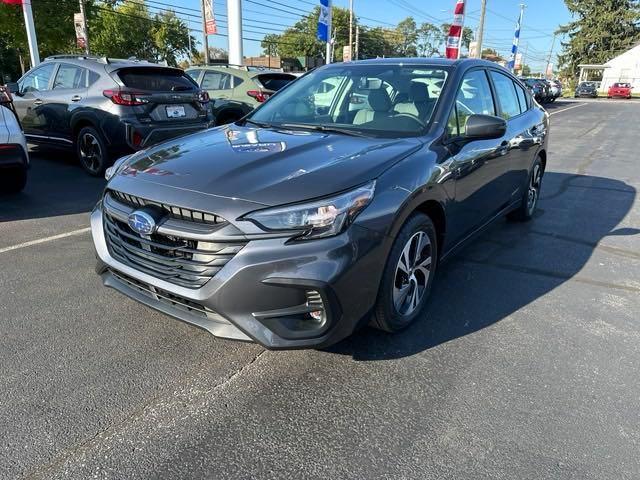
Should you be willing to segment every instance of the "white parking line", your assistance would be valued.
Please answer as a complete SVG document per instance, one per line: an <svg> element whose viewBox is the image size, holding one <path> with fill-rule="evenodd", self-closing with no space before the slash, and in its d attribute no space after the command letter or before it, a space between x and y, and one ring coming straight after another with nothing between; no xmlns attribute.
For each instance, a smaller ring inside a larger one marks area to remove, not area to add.
<svg viewBox="0 0 640 480"><path fill-rule="evenodd" d="M581 104L573 105L573 106L562 109L561 110L553 111L549 114L551 116L555 114L559 113L572 109L587 105L587 103L579 103Z"/></svg>
<svg viewBox="0 0 640 480"><path fill-rule="evenodd" d="M52 236L33 240L19 244L11 246L0 248L0 254L19 249L35 245L52 241L76 235L79 235L90 231L90 227L84 228L68 232Z"/></svg>

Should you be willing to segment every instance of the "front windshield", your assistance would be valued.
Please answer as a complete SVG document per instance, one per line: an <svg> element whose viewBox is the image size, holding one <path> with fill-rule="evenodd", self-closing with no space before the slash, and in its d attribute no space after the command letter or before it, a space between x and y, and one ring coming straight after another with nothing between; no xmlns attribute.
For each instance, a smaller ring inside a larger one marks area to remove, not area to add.
<svg viewBox="0 0 640 480"><path fill-rule="evenodd" d="M594 83L590 82L583 82L579 85L582 87L594 87Z"/></svg>
<svg viewBox="0 0 640 480"><path fill-rule="evenodd" d="M385 137L416 136L423 133L432 116L447 78L447 70L440 67L421 65L408 66L383 64L373 65L363 65L349 64L320 69L297 80L267 102L250 116L249 121L281 127L338 130L343 132Z"/></svg>

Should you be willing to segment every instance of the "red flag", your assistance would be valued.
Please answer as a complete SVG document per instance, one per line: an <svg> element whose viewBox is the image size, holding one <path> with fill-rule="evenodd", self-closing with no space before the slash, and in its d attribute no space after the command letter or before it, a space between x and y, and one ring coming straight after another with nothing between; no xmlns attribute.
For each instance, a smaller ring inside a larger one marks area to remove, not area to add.
<svg viewBox="0 0 640 480"><path fill-rule="evenodd" d="M22 5L22 0L0 0L1 3L8 4L18 5Z"/></svg>
<svg viewBox="0 0 640 480"><path fill-rule="evenodd" d="M446 58L451 59L455 59L459 58L459 51L464 21L465 0L457 0L454 12L454 20L450 27L446 43Z"/></svg>

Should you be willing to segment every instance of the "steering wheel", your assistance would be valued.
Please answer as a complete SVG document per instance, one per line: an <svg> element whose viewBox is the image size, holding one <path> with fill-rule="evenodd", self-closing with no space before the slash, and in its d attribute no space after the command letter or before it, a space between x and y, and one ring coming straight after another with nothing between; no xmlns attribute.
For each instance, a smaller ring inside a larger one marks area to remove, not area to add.
<svg viewBox="0 0 640 480"><path fill-rule="evenodd" d="M402 117L411 119L415 122L421 126L419 127L425 128L426 124L421 120L417 117L411 114L405 113L397 113L392 117L395 118Z"/></svg>

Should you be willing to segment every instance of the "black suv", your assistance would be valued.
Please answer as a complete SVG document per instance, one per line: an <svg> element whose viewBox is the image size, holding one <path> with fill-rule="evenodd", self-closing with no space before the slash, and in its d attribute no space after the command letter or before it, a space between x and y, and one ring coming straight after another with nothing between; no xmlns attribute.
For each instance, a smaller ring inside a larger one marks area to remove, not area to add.
<svg viewBox="0 0 640 480"><path fill-rule="evenodd" d="M14 96L14 104L28 141L34 143L42 143L74 147L81 164L90 175L101 175L117 156L184 134L207 128L212 120L208 103L210 98L189 76L179 69L132 59L125 60L91 57L65 56L60 55L48 58L38 66L26 73L17 83L8 84Z"/></svg>

